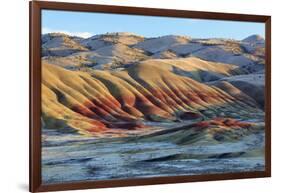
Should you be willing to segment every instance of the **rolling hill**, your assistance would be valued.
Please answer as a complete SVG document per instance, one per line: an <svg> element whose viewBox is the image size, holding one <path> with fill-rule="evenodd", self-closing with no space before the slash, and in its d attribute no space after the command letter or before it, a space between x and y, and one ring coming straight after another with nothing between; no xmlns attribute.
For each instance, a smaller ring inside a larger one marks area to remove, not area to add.
<svg viewBox="0 0 281 193"><path fill-rule="evenodd" d="M150 60L131 66L125 70L113 72L108 71L92 70L88 72L75 71L71 71L55 65L43 63L43 73L42 89L42 111L44 125L48 128L54 128L67 127L89 135L114 134L123 135L126 129L132 130L145 128L145 121L161 122L164 121L175 121L199 119L206 119L218 116L225 116L235 118L241 116L254 118L257 116L261 116L262 112L253 98L243 93L234 95L229 91L226 92L218 87L207 85L200 82L202 78L199 72L203 71L218 74L226 77L239 72L235 71L234 66L226 65L203 61L196 58L189 58L176 61ZM174 68L179 68L185 72L190 72L190 76L176 74Z"/></svg>
<svg viewBox="0 0 281 193"><path fill-rule="evenodd" d="M236 40L215 38L211 39L193 39L190 37L184 36L170 35L152 38L146 38L138 35L125 32L119 32L115 33L101 34L86 39L74 37L59 33L46 34L42 36L42 43L43 60L49 63L53 63L72 68L76 68L80 66L88 66L95 69L111 69L124 68L124 66L151 58L160 59L169 59L178 58L197 57L204 60L210 61L237 65L250 73L262 70L262 65L264 65L264 39L257 35L250 36L240 41ZM81 59L76 58L81 57Z"/></svg>

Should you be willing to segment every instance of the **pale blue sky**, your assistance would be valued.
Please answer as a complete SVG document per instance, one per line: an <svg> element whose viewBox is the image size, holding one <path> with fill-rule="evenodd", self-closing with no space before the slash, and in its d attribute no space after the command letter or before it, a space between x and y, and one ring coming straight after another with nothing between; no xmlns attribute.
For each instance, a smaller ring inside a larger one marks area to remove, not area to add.
<svg viewBox="0 0 281 193"><path fill-rule="evenodd" d="M102 34L108 32L132 32L147 37L155 37L172 34L175 35L186 35L195 38L230 38L240 40L252 34L258 34L264 37L264 31L265 27L264 23L245 22L223 21L196 19L189 19L165 17L145 16L140 16L116 14L93 13L65 11L43 10L42 13L42 33L57 32L62 32L74 35L86 37L98 34Z"/></svg>

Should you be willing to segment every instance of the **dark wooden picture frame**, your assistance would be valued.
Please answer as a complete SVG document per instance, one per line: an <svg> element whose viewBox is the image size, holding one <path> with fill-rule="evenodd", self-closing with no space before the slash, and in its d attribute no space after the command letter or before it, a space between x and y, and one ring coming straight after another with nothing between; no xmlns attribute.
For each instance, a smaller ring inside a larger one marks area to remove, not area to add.
<svg viewBox="0 0 281 193"><path fill-rule="evenodd" d="M222 13L206 12L160 9L133 7L111 6L87 4L82 4L55 2L31 1L30 4L30 167L30 192L48 191L69 190L95 188L130 186L189 182L202 181L252 178L271 177L271 17L263 15L250 15L242 14ZM130 179L98 181L77 182L51 185L42 185L41 180L41 92L41 16L41 9L89 12L112 13L121 14L159 16L163 16L183 18L209 19L218 20L260 22L265 23L265 73L265 143L265 171L248 172L238 173L212 174L185 176L158 177L137 179Z"/></svg>

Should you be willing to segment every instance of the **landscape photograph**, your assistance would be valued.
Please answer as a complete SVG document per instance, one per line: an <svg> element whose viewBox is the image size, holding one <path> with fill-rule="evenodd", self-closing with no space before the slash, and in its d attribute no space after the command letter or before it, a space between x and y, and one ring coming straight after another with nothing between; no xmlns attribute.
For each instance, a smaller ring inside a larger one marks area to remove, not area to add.
<svg viewBox="0 0 281 193"><path fill-rule="evenodd" d="M42 74L41 90L42 184L52 184L89 181L197 175L265 171L265 23L211 20L132 15L42 10L41 63Z"/></svg>

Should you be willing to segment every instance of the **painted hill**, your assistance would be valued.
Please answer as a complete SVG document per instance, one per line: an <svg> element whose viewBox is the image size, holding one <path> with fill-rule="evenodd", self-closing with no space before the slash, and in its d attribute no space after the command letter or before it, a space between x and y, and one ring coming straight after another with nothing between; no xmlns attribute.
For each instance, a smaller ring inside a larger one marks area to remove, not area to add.
<svg viewBox="0 0 281 193"><path fill-rule="evenodd" d="M217 87L206 85L195 80L197 76L193 79L189 77L176 74L172 68L179 67L186 71L196 74L196 71L203 70L228 76L232 73L233 66L224 65L224 68L220 68L220 64L206 62L196 58L192 58L182 61L177 61L172 65L167 61L155 60L150 60L131 66L125 70L113 72L107 71L93 70L89 72L72 71L53 65L44 63L42 70L43 75L42 86L42 110L43 122L46 128L68 128L84 134L99 136L100 135L125 135L124 130L141 130L146 128L145 121L162 122L201 119L206 119L218 116L236 117L242 115L245 117L255 117L263 112L257 108L257 103L251 97L242 95L234 96L227 93Z"/></svg>
<svg viewBox="0 0 281 193"><path fill-rule="evenodd" d="M138 142L165 142L169 141L179 145L202 145L219 144L224 142L237 141L254 132L258 132L263 130L264 125L263 123L243 122L234 119L228 118L217 118L210 120L206 121L202 121L185 126L164 130L160 131L147 135L137 137ZM195 155L194 157L206 158L210 158L215 155L206 155L202 154L201 156ZM173 157L168 158L162 157L161 159L173 160ZM238 156L229 154L229 157L234 156L232 157ZM186 158L190 157L192 160L192 157L186 155ZM148 161L157 161L156 159ZM177 159L180 157L174 157Z"/></svg>
<svg viewBox="0 0 281 193"><path fill-rule="evenodd" d="M149 59L139 63L134 66L129 68L138 68L140 65L143 69L148 68L155 68L169 71L181 76L189 77L197 81L202 82L206 82L220 79L226 77L243 73L244 72L234 65L205 61L195 57L188 57L190 58L167 59Z"/></svg>
<svg viewBox="0 0 281 193"><path fill-rule="evenodd" d="M264 74L260 74L254 73L255 74L240 75L228 77L226 77L214 82L209 83L222 89L232 95L238 92L242 92L256 100L262 110L264 107L264 101L265 95L264 97L265 83L265 79Z"/></svg>

